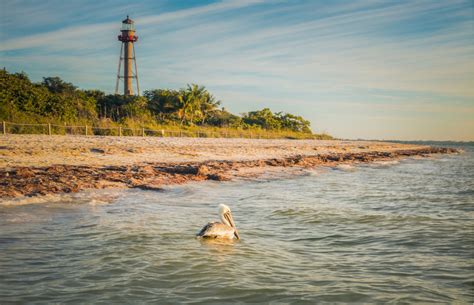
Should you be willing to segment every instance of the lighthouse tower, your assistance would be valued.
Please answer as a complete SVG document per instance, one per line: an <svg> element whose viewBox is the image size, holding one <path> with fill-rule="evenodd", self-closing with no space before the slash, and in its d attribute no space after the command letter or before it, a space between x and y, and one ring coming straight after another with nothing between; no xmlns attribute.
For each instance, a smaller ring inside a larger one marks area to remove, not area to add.
<svg viewBox="0 0 474 305"><path fill-rule="evenodd" d="M119 60L117 78L116 83L115 94L118 94L119 86L120 79L123 79L124 89L124 95L127 96L134 95L132 83L134 78L136 80L137 94L139 96L139 85L135 51L134 44L138 39L138 36L135 35L135 28L134 21L128 17L122 21L121 33L122 34L118 36L118 40L121 41L121 48ZM121 75L121 70L122 62L123 60L123 75ZM134 66L134 72L133 69L133 64Z"/></svg>

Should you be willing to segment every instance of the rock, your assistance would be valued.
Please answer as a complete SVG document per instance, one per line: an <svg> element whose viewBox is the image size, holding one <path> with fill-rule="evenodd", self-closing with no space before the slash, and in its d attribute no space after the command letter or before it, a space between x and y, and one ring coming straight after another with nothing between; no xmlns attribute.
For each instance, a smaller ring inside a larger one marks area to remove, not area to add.
<svg viewBox="0 0 474 305"><path fill-rule="evenodd" d="M31 169L24 167L26 168L20 168L16 170L15 174L20 177L23 178L27 178L34 177L35 175L35 174Z"/></svg>
<svg viewBox="0 0 474 305"><path fill-rule="evenodd" d="M137 179L132 177L125 181L127 184L133 187L135 187L135 185L140 185L141 181L140 183L140 180Z"/></svg>
<svg viewBox="0 0 474 305"><path fill-rule="evenodd" d="M46 169L46 171L47 173L52 174L60 174L64 172L66 171L64 170L66 170L64 166L53 166Z"/></svg>
<svg viewBox="0 0 474 305"><path fill-rule="evenodd" d="M303 166L304 165L307 163L306 158L302 157L304 156L299 155L294 158L294 164Z"/></svg>
<svg viewBox="0 0 474 305"><path fill-rule="evenodd" d="M202 165L197 168L197 175L203 176L208 175L210 171L208 167L204 165Z"/></svg>
<svg viewBox="0 0 474 305"><path fill-rule="evenodd" d="M105 150L97 148L92 148L91 147L90 152L95 153L100 153L104 154L105 152Z"/></svg>
<svg viewBox="0 0 474 305"><path fill-rule="evenodd" d="M176 174L188 174L197 175L198 171L198 167L197 166L187 165L177 165L169 168L165 166L162 170L169 173Z"/></svg>
<svg viewBox="0 0 474 305"><path fill-rule="evenodd" d="M267 160L265 163L270 166L277 166L281 165L278 159L270 159L271 160Z"/></svg>
<svg viewBox="0 0 474 305"><path fill-rule="evenodd" d="M227 181L232 180L229 177L224 175L220 173L216 173L212 174L208 174L207 177L208 180L223 181Z"/></svg>
<svg viewBox="0 0 474 305"><path fill-rule="evenodd" d="M332 161L340 161L340 157L337 155L330 155L326 157L327 160Z"/></svg>
<svg viewBox="0 0 474 305"><path fill-rule="evenodd" d="M114 172L116 171L125 172L129 170L128 167L124 166L106 166L108 167L104 167L103 169Z"/></svg>
<svg viewBox="0 0 474 305"><path fill-rule="evenodd" d="M164 189L158 186L147 184L140 184L136 185L133 185L132 188L137 188L143 190L153 191L157 191L161 192L165 190Z"/></svg>
<svg viewBox="0 0 474 305"><path fill-rule="evenodd" d="M155 171L153 167L149 165L145 165L147 166L143 166L139 168L139 172L147 174L155 174Z"/></svg>

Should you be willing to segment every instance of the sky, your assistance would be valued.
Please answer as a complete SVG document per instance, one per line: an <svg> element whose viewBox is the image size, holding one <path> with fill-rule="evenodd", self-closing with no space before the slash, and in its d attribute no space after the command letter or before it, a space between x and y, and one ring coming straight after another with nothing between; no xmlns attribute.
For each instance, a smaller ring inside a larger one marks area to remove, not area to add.
<svg viewBox="0 0 474 305"><path fill-rule="evenodd" d="M236 0L199 1L155 0L138 1L104 0L51 1L1 0L0 5L0 65L11 72L25 71L33 81L41 81L44 76L58 76L84 89L99 89L110 93L114 92L120 48L120 43L117 39L122 21L128 13L135 22L139 39L135 46L141 90L160 88L180 88L189 83L204 85L234 114L265 108L301 115L311 121L313 132L326 132L336 137L355 139L442 140L474 140L474 1L389 1L367 0L344 1Z"/></svg>

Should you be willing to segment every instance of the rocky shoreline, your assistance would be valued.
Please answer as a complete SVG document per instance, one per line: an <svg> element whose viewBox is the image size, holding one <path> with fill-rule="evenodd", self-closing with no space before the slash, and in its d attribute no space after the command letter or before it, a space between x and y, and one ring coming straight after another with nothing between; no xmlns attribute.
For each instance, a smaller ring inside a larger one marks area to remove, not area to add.
<svg viewBox="0 0 474 305"><path fill-rule="evenodd" d="M37 167L27 166L19 166L4 168L0 168L0 199L5 199L26 196L36 196L76 192L87 189L120 188L135 188L160 191L163 185L180 184L192 181L214 180L219 181L230 180L241 175L240 171L244 169L258 169L254 172L263 172L269 168L286 167L312 168L319 166L336 166L341 164L364 163L387 160L394 160L406 157L426 157L433 154L440 154L457 153L457 149L421 146L413 149L397 149L389 151L339 152L326 153L311 155L296 155L287 157L251 160L206 161L192 162L148 162L119 166L115 165L103 166L73 165L54 165Z"/></svg>

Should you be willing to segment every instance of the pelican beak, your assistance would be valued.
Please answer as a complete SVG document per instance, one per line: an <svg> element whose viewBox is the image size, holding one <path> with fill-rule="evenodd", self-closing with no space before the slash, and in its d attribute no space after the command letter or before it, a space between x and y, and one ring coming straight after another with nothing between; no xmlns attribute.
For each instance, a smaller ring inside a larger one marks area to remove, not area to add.
<svg viewBox="0 0 474 305"><path fill-rule="evenodd" d="M240 237L236 228L235 224L233 220L233 218L230 212L228 212L224 214L225 219L228 221L232 228L234 228L234 234L237 239L240 239Z"/></svg>

